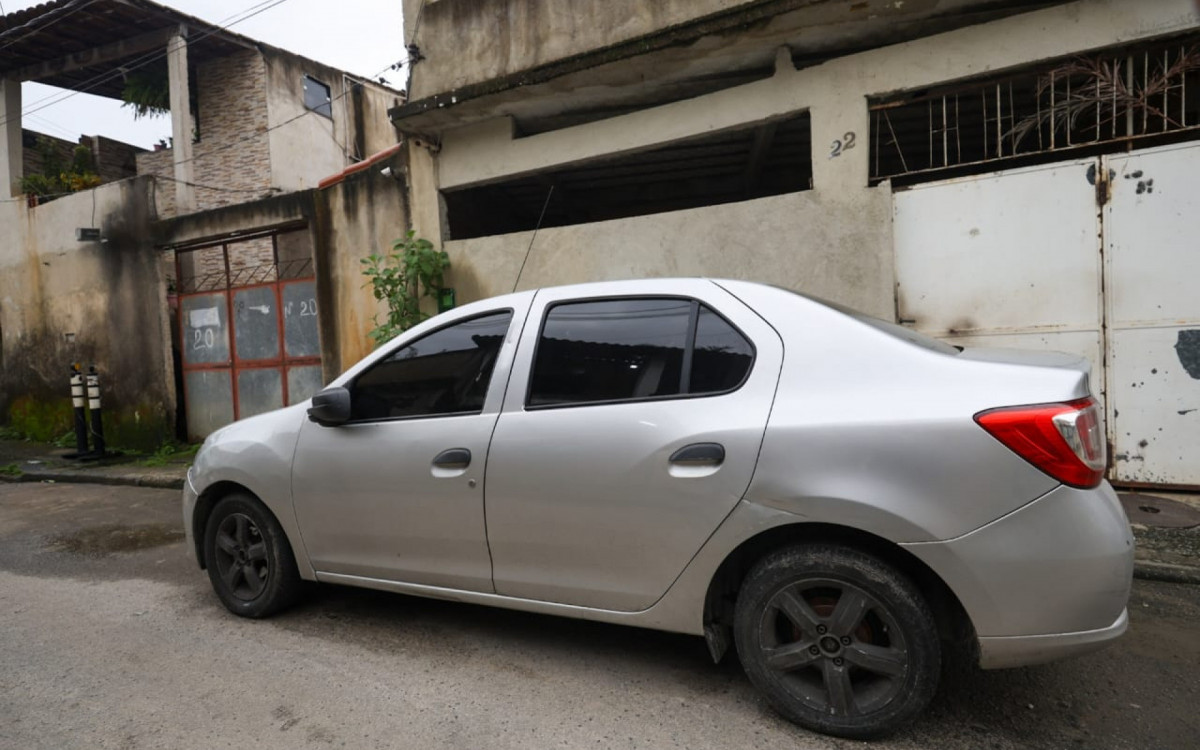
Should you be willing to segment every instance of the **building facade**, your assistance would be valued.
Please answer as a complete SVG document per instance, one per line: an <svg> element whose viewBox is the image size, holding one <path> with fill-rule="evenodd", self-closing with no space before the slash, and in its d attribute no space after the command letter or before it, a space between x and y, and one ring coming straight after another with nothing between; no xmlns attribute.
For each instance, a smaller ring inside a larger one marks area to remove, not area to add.
<svg viewBox="0 0 1200 750"><path fill-rule="evenodd" d="M445 242L460 300L555 283L614 278L677 275L729 276L770 282L834 300L963 345L1023 346L1071 351L1092 360L1093 390L1106 401L1114 480L1129 484L1200 487L1200 303L1184 288L1200 267L1190 239L1200 172L1200 16L1192 0L991 3L962 0L917 3L802 0L614 2L406 0L407 25L416 29L409 99L390 113L412 146L410 183L413 221L419 233Z"/></svg>

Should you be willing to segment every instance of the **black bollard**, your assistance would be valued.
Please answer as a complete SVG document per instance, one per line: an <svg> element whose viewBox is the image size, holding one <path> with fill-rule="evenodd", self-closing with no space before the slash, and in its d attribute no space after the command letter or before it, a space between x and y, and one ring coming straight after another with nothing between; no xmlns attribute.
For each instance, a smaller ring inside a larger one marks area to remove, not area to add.
<svg viewBox="0 0 1200 750"><path fill-rule="evenodd" d="M102 415L99 380L95 365L91 365L86 377L87 387L88 406L90 414L91 431L93 450L86 456L90 459L103 458L106 454L105 442L103 432Z"/></svg>
<svg viewBox="0 0 1200 750"><path fill-rule="evenodd" d="M76 442L76 449L74 453L65 454L64 458L79 458L88 452L87 424L84 403L84 381L78 363L72 363L70 370L70 381L74 418L74 427Z"/></svg>

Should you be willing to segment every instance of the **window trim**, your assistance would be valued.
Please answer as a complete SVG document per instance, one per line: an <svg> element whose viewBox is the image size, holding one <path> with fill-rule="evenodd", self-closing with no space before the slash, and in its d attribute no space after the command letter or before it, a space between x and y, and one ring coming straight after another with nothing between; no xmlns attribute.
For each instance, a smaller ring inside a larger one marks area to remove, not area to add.
<svg viewBox="0 0 1200 750"><path fill-rule="evenodd" d="M523 411L540 411L558 409L707 398L729 395L741 389L753 374L757 361L757 346L752 338L714 306L696 297L677 294L633 294L621 295L586 297L559 300L548 304L542 312L528 373L523 404ZM539 350L544 336L544 328L553 309L563 305L622 300L679 300L693 303L689 317L688 338L685 343L684 362L689 367L685 370L681 368L681 386L685 379L690 389L690 366L694 349L700 306L705 307L728 325L749 344L751 351L751 361L742 379L733 387L725 390L700 393L680 393L664 395L550 404L531 404L532 388Z"/></svg>
<svg viewBox="0 0 1200 750"><path fill-rule="evenodd" d="M344 386L350 394L353 405L354 389L359 379L388 360L399 351L454 326L499 314L507 313L510 317L501 347L506 343L516 316L516 311L511 306L492 310L456 319L417 337L400 344L377 359L347 382ZM485 404L477 411L462 411L441 413L365 419L350 419L341 426L348 426L443 418L481 415L486 407L486 393ZM490 392L493 380L489 376L488 391ZM493 363L493 376L496 371Z"/></svg>

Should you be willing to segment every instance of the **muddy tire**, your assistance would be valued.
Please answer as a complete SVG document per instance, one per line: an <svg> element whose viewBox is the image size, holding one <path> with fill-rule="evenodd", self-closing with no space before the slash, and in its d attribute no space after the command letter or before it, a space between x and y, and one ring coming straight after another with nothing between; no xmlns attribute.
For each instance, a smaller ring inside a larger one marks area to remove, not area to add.
<svg viewBox="0 0 1200 750"><path fill-rule="evenodd" d="M255 498L247 494L230 494L218 502L206 524L203 548L207 570L215 592L226 608L237 615L252 618L267 617L293 604L301 594L302 584L292 550L284 532L273 515Z"/></svg>
<svg viewBox="0 0 1200 750"><path fill-rule="evenodd" d="M746 577L737 598L734 632L737 652L748 677L779 713L799 725L826 734L855 739L873 738L890 733L923 712L936 691L941 661L940 646L934 618L927 603L910 580L877 558L846 547L831 545L804 545L777 550L761 559Z"/></svg>

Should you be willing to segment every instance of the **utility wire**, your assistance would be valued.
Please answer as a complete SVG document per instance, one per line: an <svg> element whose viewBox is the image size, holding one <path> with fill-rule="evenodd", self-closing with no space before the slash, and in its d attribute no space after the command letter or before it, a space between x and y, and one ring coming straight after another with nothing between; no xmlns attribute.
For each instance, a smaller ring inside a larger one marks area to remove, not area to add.
<svg viewBox="0 0 1200 750"><path fill-rule="evenodd" d="M256 130L227 143L207 149L201 153L196 153L189 158L173 163L182 164L232 148L240 144L257 138L287 125L309 114L313 111L306 109L292 117L262 130ZM331 105L347 95L353 90L354 86L344 86L342 92L329 100ZM371 77L373 78L385 71L402 65L409 60L405 58L382 69ZM331 131L330 136L334 137Z"/></svg>
<svg viewBox="0 0 1200 750"><path fill-rule="evenodd" d="M72 96L76 93L85 92L106 81L115 78L117 74L123 75L130 70L134 70L166 56L166 52L152 50L110 70L97 74L79 84L77 88L70 91L60 91L26 104L22 113L36 112L35 105L55 99L49 106ZM219 28L190 38L189 41L198 41L251 17L247 14L244 19L237 17L255 10L275 0L264 0L218 22Z"/></svg>
<svg viewBox="0 0 1200 750"><path fill-rule="evenodd" d="M1 51L40 32L75 13L84 9L99 0L79 0L69 5L51 10L44 14L37 16L26 23L20 26L0 32L0 42L9 35L36 24L49 18L47 22L12 40L0 47Z"/></svg>
<svg viewBox="0 0 1200 750"><path fill-rule="evenodd" d="M31 114L64 101L80 93L84 93L103 83L167 57L168 51L154 52L135 59L133 63L119 66L106 73L99 74L60 96L54 95L38 101L43 102L55 96L60 97L40 106L33 106L23 111L22 115ZM188 43L194 43L225 30L252 17L284 3L289 0L266 0L244 11L242 17L229 23L215 27L195 37L188 37ZM0 122L0 127L8 122L7 118Z"/></svg>

